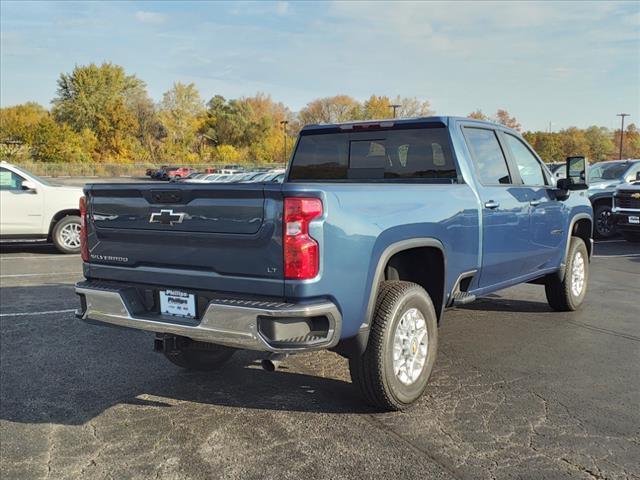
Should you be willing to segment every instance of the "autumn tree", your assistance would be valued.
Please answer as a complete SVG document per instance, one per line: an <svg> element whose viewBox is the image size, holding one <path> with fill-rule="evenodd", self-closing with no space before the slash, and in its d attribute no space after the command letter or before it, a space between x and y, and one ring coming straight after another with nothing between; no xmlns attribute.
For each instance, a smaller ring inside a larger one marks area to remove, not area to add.
<svg viewBox="0 0 640 480"><path fill-rule="evenodd" d="M45 108L38 104L33 102L29 102L24 104L6 108L0 109L0 140L18 142L28 144L33 142L36 126L44 119L49 117L49 113Z"/></svg>
<svg viewBox="0 0 640 480"><path fill-rule="evenodd" d="M488 116L483 113L482 110L478 109L466 115L468 118L480 120L489 120Z"/></svg>
<svg viewBox="0 0 640 480"><path fill-rule="evenodd" d="M318 99L308 103L298 114L301 125L343 122L362 119L362 105L355 99L346 95L337 95L337 96Z"/></svg>
<svg viewBox="0 0 640 480"><path fill-rule="evenodd" d="M362 116L366 119L384 119L392 117L393 110L391 106L391 100L386 96L379 96L373 95L364 102Z"/></svg>
<svg viewBox="0 0 640 480"><path fill-rule="evenodd" d="M522 135L543 160L548 163L563 162L566 156L563 150L563 146L560 140L559 134L546 132L526 132Z"/></svg>
<svg viewBox="0 0 640 480"><path fill-rule="evenodd" d="M85 66L76 66L70 74L63 73L58 80L57 96L53 100L53 115L58 122L66 123L75 131L79 133L88 128L97 135L99 152L109 158L129 156L131 152L127 148L131 146L131 132L136 129L136 118L129 106L128 98L145 90L145 83L133 75L127 75L122 67L107 62L99 66L92 64Z"/></svg>
<svg viewBox="0 0 640 480"><path fill-rule="evenodd" d="M404 97L398 96L393 99L393 104L399 105L396 112L396 117L401 118L424 117L430 116L434 114L434 112L431 108L430 102L426 100L420 100L414 97Z"/></svg>
<svg viewBox="0 0 640 480"><path fill-rule="evenodd" d="M622 158L640 158L640 132L635 124L631 123L626 127L624 134L623 141ZM614 132L613 139L614 145L615 145L612 157L617 159L619 157L620 135L620 129L618 129Z"/></svg>
<svg viewBox="0 0 640 480"><path fill-rule="evenodd" d="M507 111L502 109L498 109L495 115L492 119L493 122L500 124L513 129L517 131L521 131L521 126L515 117L510 116L510 115Z"/></svg>

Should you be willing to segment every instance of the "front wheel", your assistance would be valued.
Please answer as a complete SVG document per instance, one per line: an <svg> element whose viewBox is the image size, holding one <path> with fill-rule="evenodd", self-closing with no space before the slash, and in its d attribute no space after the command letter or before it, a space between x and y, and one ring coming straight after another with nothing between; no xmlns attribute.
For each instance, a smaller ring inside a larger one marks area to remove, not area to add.
<svg viewBox="0 0 640 480"><path fill-rule="evenodd" d="M574 311L580 307L586 295L587 287L589 276L589 261L587 248L583 240L578 237L571 237L567 261L564 274L564 278L560 279L557 274L551 274L547 279L545 283L545 290L547 299L550 306L557 311Z"/></svg>
<svg viewBox="0 0 640 480"><path fill-rule="evenodd" d="M611 205L606 204L602 205L598 205L595 210L594 214L595 218L595 234L597 238L606 239L613 237L615 233L615 227L613 222L612 209Z"/></svg>
<svg viewBox="0 0 640 480"><path fill-rule="evenodd" d="M61 253L70 254L74 254L80 252L80 240L81 220L79 216L71 215L63 218L56 223L52 232L52 239L55 246Z"/></svg>
<svg viewBox="0 0 640 480"><path fill-rule="evenodd" d="M437 319L433 304L427 292L416 283L398 281L384 283L379 293L366 349L363 355L350 357L349 364L352 380L368 403L376 407L387 410L401 410L410 406L424 393L436 359L438 342Z"/></svg>

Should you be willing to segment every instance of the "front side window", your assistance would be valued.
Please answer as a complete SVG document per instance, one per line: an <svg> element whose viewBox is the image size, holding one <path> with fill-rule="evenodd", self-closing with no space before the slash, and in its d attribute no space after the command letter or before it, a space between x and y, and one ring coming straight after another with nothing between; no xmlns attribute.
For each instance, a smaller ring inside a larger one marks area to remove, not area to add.
<svg viewBox="0 0 640 480"><path fill-rule="evenodd" d="M479 178L482 184L486 185L511 184L511 180L507 165L506 160L495 133L493 130L479 128L465 127L465 136L474 161L477 167Z"/></svg>
<svg viewBox="0 0 640 480"><path fill-rule="evenodd" d="M394 129L368 132L358 132L302 134L292 161L289 179L294 180L392 181L417 180L427 180L452 182L457 180L457 172L449 144L447 128L428 128Z"/></svg>
<svg viewBox="0 0 640 480"><path fill-rule="evenodd" d="M507 133L505 136L507 144L512 153L524 185L538 186L545 185L546 182L542 167L536 158L521 140Z"/></svg>
<svg viewBox="0 0 640 480"><path fill-rule="evenodd" d="M23 178L15 173L5 168L0 168L0 190L21 190L22 186Z"/></svg>

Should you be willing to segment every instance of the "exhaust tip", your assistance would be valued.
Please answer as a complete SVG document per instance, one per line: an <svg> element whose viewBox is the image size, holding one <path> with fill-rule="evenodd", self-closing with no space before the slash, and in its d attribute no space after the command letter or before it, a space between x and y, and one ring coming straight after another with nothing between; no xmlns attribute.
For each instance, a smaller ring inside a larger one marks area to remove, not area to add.
<svg viewBox="0 0 640 480"><path fill-rule="evenodd" d="M273 372L276 370L277 366L272 360L268 359L263 359L261 362L261 366L264 371L269 372Z"/></svg>
<svg viewBox="0 0 640 480"><path fill-rule="evenodd" d="M261 361L261 365L263 369L268 372L274 372L278 368L282 361L288 357L288 354L273 353Z"/></svg>

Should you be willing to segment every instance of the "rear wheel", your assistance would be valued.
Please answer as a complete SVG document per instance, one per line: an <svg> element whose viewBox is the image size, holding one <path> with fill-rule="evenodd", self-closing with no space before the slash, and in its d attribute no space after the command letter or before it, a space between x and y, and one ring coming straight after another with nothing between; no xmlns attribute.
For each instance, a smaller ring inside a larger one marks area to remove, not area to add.
<svg viewBox="0 0 640 480"><path fill-rule="evenodd" d="M594 213L595 219L595 235L599 238L605 239L610 238L615 234L615 227L613 221L611 205L606 204L602 204L597 206Z"/></svg>
<svg viewBox="0 0 640 480"><path fill-rule="evenodd" d="M187 339L181 338L179 343L176 347L169 350L165 350L164 354L167 359L174 364L182 368L190 370L209 371L218 369L232 357L236 350L231 348L218 345L200 342L194 342Z"/></svg>
<svg viewBox="0 0 640 480"><path fill-rule="evenodd" d="M349 363L352 380L369 404L387 410L399 410L409 407L424 393L434 364L437 352L437 319L432 302L427 292L418 285L410 282L394 281L384 283L380 288L366 350L363 355L350 357Z"/></svg>
<svg viewBox="0 0 640 480"><path fill-rule="evenodd" d="M71 215L63 218L56 223L52 232L52 239L56 247L61 253L70 254L74 254L80 252L80 238L81 220L79 216Z"/></svg>
<svg viewBox="0 0 640 480"><path fill-rule="evenodd" d="M640 242L640 232L632 232L625 231L621 232L623 237L626 241L636 243Z"/></svg>
<svg viewBox="0 0 640 480"><path fill-rule="evenodd" d="M584 300L586 294L589 275L589 265L588 252L584 241L578 237L571 237L569 250L564 274L564 278L560 279L557 274L551 274L547 279L545 285L546 296L549 304L555 311L573 311L579 308Z"/></svg>

